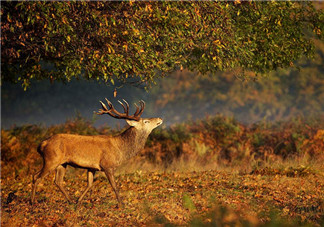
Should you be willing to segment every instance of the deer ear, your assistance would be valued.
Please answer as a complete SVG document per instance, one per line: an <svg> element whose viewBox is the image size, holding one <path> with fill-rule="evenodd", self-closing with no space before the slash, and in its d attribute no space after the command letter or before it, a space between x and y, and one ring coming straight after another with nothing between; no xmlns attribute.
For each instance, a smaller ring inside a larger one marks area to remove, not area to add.
<svg viewBox="0 0 324 227"><path fill-rule="evenodd" d="M134 127L138 124L138 122L134 120L130 120L126 119L127 124Z"/></svg>

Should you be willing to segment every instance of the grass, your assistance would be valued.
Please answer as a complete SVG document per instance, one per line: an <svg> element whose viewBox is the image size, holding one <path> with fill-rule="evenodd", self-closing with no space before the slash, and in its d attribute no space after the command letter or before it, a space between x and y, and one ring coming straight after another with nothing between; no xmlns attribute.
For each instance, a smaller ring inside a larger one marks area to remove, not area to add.
<svg viewBox="0 0 324 227"><path fill-rule="evenodd" d="M104 176L100 173L96 178L94 186L80 206L68 203L53 183L53 176L47 177L39 188L36 196L37 202L34 206L29 204L31 185L29 178L23 177L16 179L6 178L2 180L2 213L1 222L2 226L16 226L21 225L34 226L83 226L89 225L93 226L112 225L126 226L133 225L153 225L157 223L194 226L207 225L214 223L228 224L232 226L272 226L268 223L274 222L272 215L276 211L276 217L286 221L313 226L323 224L323 194L324 181L322 176L316 174L294 177L264 174L235 174L222 171L204 171L200 172L160 172L124 174L117 176L117 180L121 195L125 204L121 209L116 209L117 201L112 190ZM73 173L69 171L67 175L67 187L70 194L76 199L86 184L86 176L85 171L78 170ZM8 193L15 191L16 198L7 205Z"/></svg>

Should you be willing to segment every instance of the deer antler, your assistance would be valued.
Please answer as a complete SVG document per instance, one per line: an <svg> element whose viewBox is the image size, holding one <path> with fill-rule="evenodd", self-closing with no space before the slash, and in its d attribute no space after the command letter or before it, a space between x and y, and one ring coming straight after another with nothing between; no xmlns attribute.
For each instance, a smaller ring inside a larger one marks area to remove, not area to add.
<svg viewBox="0 0 324 227"><path fill-rule="evenodd" d="M141 116L143 112L145 107L145 103L143 100L139 101L141 109L135 104L136 108L136 110L134 114L133 115L129 115L129 105L126 100L122 100L124 103L118 100L118 101L122 106L124 110L124 113L121 113L116 110L111 102L106 98L105 98L107 102L109 109L101 100L100 102L102 106L102 109L99 109L99 111L94 113L99 115L106 114L108 114L113 117L119 119L126 119L139 121Z"/></svg>

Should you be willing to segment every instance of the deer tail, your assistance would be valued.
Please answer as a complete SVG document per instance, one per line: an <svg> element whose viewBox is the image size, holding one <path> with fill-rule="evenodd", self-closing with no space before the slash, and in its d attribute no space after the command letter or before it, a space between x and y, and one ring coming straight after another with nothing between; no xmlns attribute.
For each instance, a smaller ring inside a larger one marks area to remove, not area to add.
<svg viewBox="0 0 324 227"><path fill-rule="evenodd" d="M37 152L41 155L43 155L43 153L44 147L48 144L46 143L48 142L44 141L42 142L41 142L37 148Z"/></svg>

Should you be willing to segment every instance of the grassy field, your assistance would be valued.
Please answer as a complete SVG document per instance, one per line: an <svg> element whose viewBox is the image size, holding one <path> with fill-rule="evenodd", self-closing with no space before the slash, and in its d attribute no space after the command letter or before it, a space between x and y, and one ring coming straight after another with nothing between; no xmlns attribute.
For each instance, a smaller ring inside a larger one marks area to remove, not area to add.
<svg viewBox="0 0 324 227"><path fill-rule="evenodd" d="M116 175L117 184L124 203L123 208L116 208L117 201L111 187L103 173L97 173L93 188L86 196L81 205L69 204L54 183L54 174L47 176L39 185L34 206L29 204L32 184L32 175L41 168L42 162L35 149L41 140L51 135L62 132L93 135L100 134L113 134L117 131L105 128L99 130L92 127L90 123L80 119L70 121L63 125L49 127L33 126L26 126L1 131L1 226L8 226L179 226L324 226L324 132L322 119L311 124L301 120L271 125L262 124L250 126L241 125L233 120L217 116L188 124L175 125L170 128L155 130L149 139L144 150L138 156L119 168ZM65 186L75 202L86 186L86 171L68 167Z"/></svg>
<svg viewBox="0 0 324 227"><path fill-rule="evenodd" d="M2 207L1 222L2 226L119 226L146 225L151 226L172 224L176 225L207 226L214 224L233 226L274 226L279 223L294 226L298 225L317 226L323 225L323 196L324 180L323 173L312 173L304 170L305 174L301 176L289 176L289 171L266 171L262 173L242 174L231 173L226 171L220 171L145 173L138 171L131 174L122 174L117 177L118 184L124 203L124 207L116 209L117 201L111 188L103 174L98 174L92 190L86 197L83 203L78 206L67 202L53 182L53 175L47 177L40 186L37 195L37 202L33 206L29 204L31 189L31 178L27 176L14 177L14 175L3 178L1 182L2 190ZM86 185L86 171L69 169L67 176L67 189L76 200Z"/></svg>

